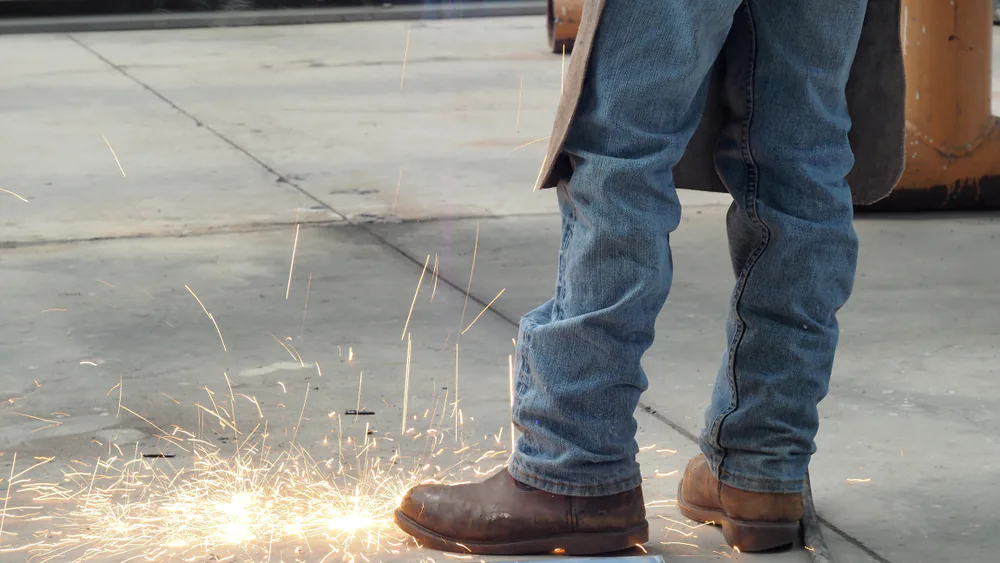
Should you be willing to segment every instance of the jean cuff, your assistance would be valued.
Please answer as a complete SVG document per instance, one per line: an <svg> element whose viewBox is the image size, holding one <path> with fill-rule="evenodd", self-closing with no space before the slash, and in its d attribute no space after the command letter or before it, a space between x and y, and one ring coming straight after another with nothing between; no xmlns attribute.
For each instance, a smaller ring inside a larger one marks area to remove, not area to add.
<svg viewBox="0 0 1000 563"><path fill-rule="evenodd" d="M789 479L750 477L747 468L757 467L759 465L752 463L748 464L740 462L738 456L733 456L731 452L722 454L710 446L701 444L701 448L707 459L712 472L720 482L734 488L745 491L763 493L798 494L803 492L805 483L805 477Z"/></svg>
<svg viewBox="0 0 1000 563"><path fill-rule="evenodd" d="M598 479L601 483L591 485L575 483L570 483L542 475L530 467L530 463L523 462L516 454L511 460L507 469L514 479L521 483L548 493L565 496L588 497L595 497L608 496L630 491L640 486L642 482L641 474L637 473L633 475L604 478Z"/></svg>

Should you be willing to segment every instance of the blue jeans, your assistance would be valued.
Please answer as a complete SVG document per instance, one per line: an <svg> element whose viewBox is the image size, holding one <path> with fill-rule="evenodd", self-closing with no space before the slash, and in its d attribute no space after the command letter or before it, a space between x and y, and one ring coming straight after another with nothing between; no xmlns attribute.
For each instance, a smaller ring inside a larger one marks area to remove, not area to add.
<svg viewBox="0 0 1000 563"><path fill-rule="evenodd" d="M654 340L654 324L671 287L672 262L668 236L679 224L681 211L671 173L701 118L709 73L731 29L736 39L727 50L726 96L734 111L718 142L716 169L734 198L727 222L736 281L727 328L728 342L699 443L718 479L731 486L757 492L800 492L818 428L818 403L827 393L838 335L836 314L851 294L858 255L851 196L845 177L853 165L845 88L863 22L866 0L702 0L696 1L608 0L600 21L582 97L565 148L575 166L571 179L557 189L562 217L562 237L554 297L521 319L517 351L514 421L522 432L508 470L521 482L555 494L598 497L628 490L640 485L634 411L648 381L639 362Z"/></svg>

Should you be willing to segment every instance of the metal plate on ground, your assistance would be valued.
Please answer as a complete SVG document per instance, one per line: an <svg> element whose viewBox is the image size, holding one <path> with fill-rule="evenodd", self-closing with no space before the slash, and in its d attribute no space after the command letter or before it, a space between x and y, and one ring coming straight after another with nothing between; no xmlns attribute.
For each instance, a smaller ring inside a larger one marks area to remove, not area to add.
<svg viewBox="0 0 1000 563"><path fill-rule="evenodd" d="M640 556L622 556L616 557L612 556L598 557L588 557L584 558L572 557L572 563L604 563L612 561L616 563L664 563L663 558L659 555L642 555ZM530 563L542 561L550 561L564 559L564 557L540 556L534 559L518 559L511 563Z"/></svg>

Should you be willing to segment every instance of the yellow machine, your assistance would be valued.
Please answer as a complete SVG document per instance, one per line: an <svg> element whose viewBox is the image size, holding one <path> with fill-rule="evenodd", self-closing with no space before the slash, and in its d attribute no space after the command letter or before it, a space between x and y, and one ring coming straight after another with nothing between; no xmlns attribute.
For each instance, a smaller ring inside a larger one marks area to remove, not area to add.
<svg viewBox="0 0 1000 563"><path fill-rule="evenodd" d="M905 170L892 195L867 208L880 210L1000 209L1000 119L992 114L992 28L997 0L902 0L901 32L907 81L906 104L906 141ZM584 0L549 0L547 9L549 45L556 54L570 53L579 27Z"/></svg>

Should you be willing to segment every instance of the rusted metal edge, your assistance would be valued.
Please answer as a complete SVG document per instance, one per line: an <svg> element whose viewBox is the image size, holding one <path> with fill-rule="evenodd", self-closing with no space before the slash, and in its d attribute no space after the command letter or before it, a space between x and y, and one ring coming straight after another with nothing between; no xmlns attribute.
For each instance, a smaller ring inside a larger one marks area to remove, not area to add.
<svg viewBox="0 0 1000 563"><path fill-rule="evenodd" d="M898 188L885 198L870 205L855 207L858 212L908 212L931 211L977 211L1000 210L1000 175L992 175L980 178L960 179L949 185L936 185L925 188Z"/></svg>

